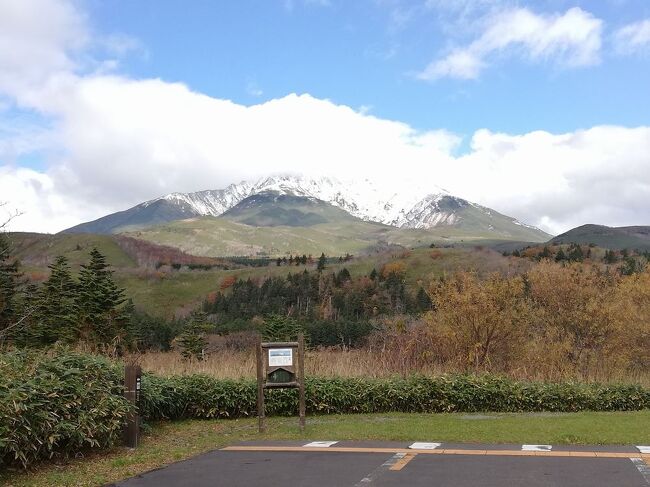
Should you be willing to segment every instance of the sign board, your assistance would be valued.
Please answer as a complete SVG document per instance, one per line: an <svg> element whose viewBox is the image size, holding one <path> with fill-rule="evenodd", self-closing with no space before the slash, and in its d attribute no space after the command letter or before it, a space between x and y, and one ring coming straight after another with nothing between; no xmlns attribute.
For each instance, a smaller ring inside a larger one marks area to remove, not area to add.
<svg viewBox="0 0 650 487"><path fill-rule="evenodd" d="M304 353L304 336L299 333L297 341L271 342L263 342L260 335L256 348L257 388L257 402L259 431L264 432L266 428L265 417L265 390L276 388L295 388L299 390L298 398L299 428L304 431L305 421L305 408Z"/></svg>
<svg viewBox="0 0 650 487"><path fill-rule="evenodd" d="M293 348L272 348L268 350L268 367L287 366L293 366Z"/></svg>

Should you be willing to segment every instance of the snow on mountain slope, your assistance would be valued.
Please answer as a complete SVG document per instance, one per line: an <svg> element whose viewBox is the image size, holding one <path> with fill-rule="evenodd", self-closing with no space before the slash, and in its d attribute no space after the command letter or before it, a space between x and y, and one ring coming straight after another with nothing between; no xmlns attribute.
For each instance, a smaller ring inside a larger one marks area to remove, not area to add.
<svg viewBox="0 0 650 487"><path fill-rule="evenodd" d="M202 191L191 193L172 193L140 204L127 210L102 217L94 221L81 224L63 231L73 233L116 233L196 216L219 216L231 209L250 196L272 192L282 195L316 198L342 209L360 219L403 228L422 229L449 226L475 234L492 235L496 238L515 238L542 241L551 237L542 231L519 222L513 218L455 196L427 181L416 181L408 184L391 182L378 183L369 179L357 180L348 180L325 177L285 176L264 177L254 182L243 182L230 185L224 189Z"/></svg>
<svg viewBox="0 0 650 487"><path fill-rule="evenodd" d="M395 226L418 228L427 228L441 224L453 224L453 217L428 218L427 222L413 221L417 214L422 214L427 201L449 195L446 191L431 185L412 185L407 192L397 192L386 185L382 186L367 179L362 181L345 181L328 177L312 178L297 176L271 176L259 180L254 183L244 182L233 184L222 190L210 190L191 193L172 193L142 204L146 206L162 200L190 207L199 215L219 216L247 197L258 193L271 191L287 195L313 197L327 202L347 211L357 217L367 221L373 221ZM421 208L414 213L417 206Z"/></svg>

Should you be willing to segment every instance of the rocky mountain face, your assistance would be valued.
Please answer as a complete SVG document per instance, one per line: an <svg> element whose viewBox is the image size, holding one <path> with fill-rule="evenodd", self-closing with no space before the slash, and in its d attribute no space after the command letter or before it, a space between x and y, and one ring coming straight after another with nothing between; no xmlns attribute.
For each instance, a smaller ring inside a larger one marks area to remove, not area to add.
<svg viewBox="0 0 650 487"><path fill-rule="evenodd" d="M483 219L481 226L488 230L495 215L509 224L528 228L533 235L548 237L545 233L489 209L452 195L443 189L423 182L413 185L406 190L397 191L388 184L381 185L369 180L346 181L325 177L314 178L299 176L271 176L252 182L243 182L230 185L224 189L202 191L191 193L172 193L138 205L125 211L108 215L97 220L79 225L64 231L70 233L114 233L141 228L155 224L198 216L221 216L249 197L261 194L274 194L315 199L323 201L341 209L362 220L381 223L402 228L426 229L444 226L465 226Z"/></svg>

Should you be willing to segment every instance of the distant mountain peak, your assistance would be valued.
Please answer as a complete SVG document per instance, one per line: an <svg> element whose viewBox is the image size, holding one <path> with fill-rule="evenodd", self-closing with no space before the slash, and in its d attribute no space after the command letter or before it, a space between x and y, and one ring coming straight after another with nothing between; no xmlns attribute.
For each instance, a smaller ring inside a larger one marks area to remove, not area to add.
<svg viewBox="0 0 650 487"><path fill-rule="evenodd" d="M111 215L89 223L80 225L66 231L110 233L141 227L151 221L157 223L196 216L221 216L250 196L269 192L290 196L311 198L322 201L339 208L362 220L403 228L427 229L442 226L479 225L482 229L490 231L498 226L492 222L484 224L481 220L491 221L493 213L503 220L500 225L522 225L541 238L547 236L544 232L476 204L452 195L447 191L426 181L413 181L409 184L396 186L395 182L376 182L369 179L355 180L322 176L285 175L265 176L253 182L245 181L232 184L223 189L199 191L190 193L173 192L146 202L123 212L116 213L115 225L111 223ZM507 236L507 231L500 236Z"/></svg>

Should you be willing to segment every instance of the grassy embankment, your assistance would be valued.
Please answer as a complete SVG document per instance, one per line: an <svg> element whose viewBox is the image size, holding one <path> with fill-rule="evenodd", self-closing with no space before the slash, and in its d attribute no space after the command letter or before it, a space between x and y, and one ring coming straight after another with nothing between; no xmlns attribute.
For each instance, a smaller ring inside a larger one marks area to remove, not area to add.
<svg viewBox="0 0 650 487"><path fill-rule="evenodd" d="M432 441L531 444L643 444L650 436L650 410L635 412L595 413L591 412L573 413L476 414L397 414L353 415L308 417L306 433L300 434L295 418L268 418L268 433L258 435L256 419L228 420L189 420L170 423L156 423L144 438L139 449L116 448L58 464L45 464L28 473L8 472L0 474L0 484L14 487L77 486L95 486L122 479L207 451L247 440L295 439L326 440L363 440Z"/></svg>

